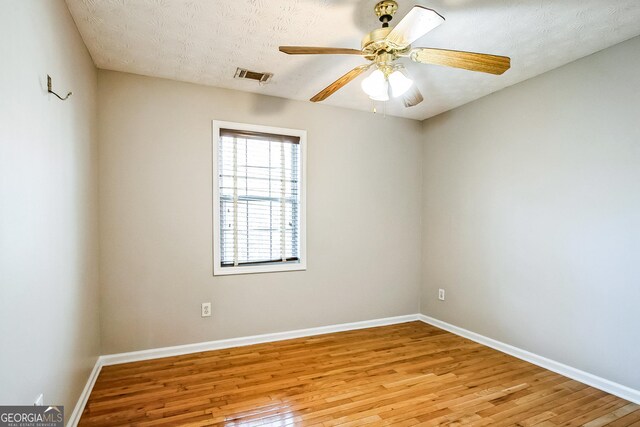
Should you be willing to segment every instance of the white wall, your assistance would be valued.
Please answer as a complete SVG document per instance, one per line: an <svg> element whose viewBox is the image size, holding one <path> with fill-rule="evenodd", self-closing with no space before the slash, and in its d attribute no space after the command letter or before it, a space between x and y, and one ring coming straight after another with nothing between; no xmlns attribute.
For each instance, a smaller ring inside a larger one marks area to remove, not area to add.
<svg viewBox="0 0 640 427"><path fill-rule="evenodd" d="M114 72L99 71L100 200L102 323L103 350L105 354L415 313L419 310L420 254L420 183L421 123L297 101ZM308 130L307 205L308 271L216 277L212 276L212 140L211 121L215 119ZM212 301L212 318L200 318L200 302Z"/></svg>
<svg viewBox="0 0 640 427"><path fill-rule="evenodd" d="M39 393L44 393L45 404L63 404L68 418L99 352L97 249L97 160L96 104L97 74L63 0L0 0L0 56L2 62L0 73L0 404L32 404ZM71 89L75 94L64 103L46 92L46 74L53 76L54 88L64 93Z"/></svg>
<svg viewBox="0 0 640 427"><path fill-rule="evenodd" d="M640 390L640 156L640 38L636 38L424 122L423 179L423 313ZM437 301L437 288L447 289L446 302Z"/></svg>

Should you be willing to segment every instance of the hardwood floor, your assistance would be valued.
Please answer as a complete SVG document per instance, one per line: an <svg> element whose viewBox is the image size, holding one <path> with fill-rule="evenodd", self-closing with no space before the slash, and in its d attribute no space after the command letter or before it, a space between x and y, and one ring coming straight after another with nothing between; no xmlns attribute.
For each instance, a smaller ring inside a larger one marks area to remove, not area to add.
<svg viewBox="0 0 640 427"><path fill-rule="evenodd" d="M364 425L423 426L451 425L488 426L640 426L640 407L619 398L452 334L420 322L402 324L277 342L104 367L101 372L80 421L81 426L139 425L302 426Z"/></svg>

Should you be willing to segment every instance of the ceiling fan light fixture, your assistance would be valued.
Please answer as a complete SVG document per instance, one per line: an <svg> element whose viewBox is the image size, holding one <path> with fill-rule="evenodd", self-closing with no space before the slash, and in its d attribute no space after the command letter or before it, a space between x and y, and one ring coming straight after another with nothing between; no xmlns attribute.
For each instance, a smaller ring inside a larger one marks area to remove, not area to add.
<svg viewBox="0 0 640 427"><path fill-rule="evenodd" d="M388 79L391 89L392 96L395 98L401 96L407 92L411 87L415 83L411 79L404 75L401 71L395 70L389 75Z"/></svg>
<svg viewBox="0 0 640 427"><path fill-rule="evenodd" d="M389 99L388 90L389 92L389 83L386 78L384 74L381 70L377 69L361 82L361 86L363 90L372 100L381 101L388 101Z"/></svg>

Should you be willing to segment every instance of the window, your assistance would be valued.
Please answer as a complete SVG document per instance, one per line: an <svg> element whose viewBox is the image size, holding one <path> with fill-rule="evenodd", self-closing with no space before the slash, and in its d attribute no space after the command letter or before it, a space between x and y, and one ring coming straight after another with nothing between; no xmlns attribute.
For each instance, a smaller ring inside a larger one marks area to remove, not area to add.
<svg viewBox="0 0 640 427"><path fill-rule="evenodd" d="M301 270L306 269L305 223L305 161L306 131L225 122L213 121L213 156L214 172L213 181L214 203L214 275Z"/></svg>

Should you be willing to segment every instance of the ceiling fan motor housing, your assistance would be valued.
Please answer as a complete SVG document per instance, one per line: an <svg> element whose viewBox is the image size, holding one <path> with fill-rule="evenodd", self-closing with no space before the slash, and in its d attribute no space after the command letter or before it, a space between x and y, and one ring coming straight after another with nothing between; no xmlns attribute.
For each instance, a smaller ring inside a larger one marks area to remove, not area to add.
<svg viewBox="0 0 640 427"><path fill-rule="evenodd" d="M385 44L385 39L392 29L391 27L385 27L381 28L378 28L367 34L365 36L362 41L362 51L367 55L375 55L376 52L384 48Z"/></svg>

